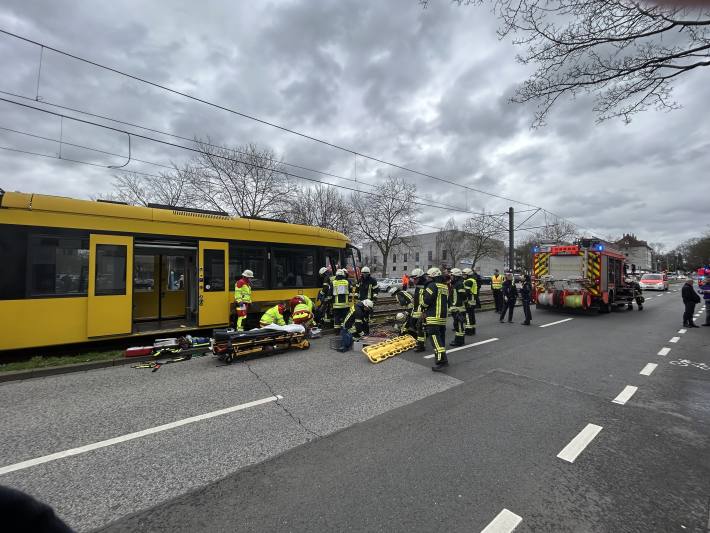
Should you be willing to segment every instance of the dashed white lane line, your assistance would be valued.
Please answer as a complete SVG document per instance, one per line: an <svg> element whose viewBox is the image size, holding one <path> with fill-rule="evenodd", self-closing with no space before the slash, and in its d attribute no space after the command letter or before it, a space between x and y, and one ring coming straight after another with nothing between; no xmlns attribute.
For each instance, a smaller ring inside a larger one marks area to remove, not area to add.
<svg viewBox="0 0 710 533"><path fill-rule="evenodd" d="M680 339L680 337L676 336L675 336L670 339L669 340L670 343L677 343Z"/></svg>
<svg viewBox="0 0 710 533"><path fill-rule="evenodd" d="M654 363L648 363L640 372L641 375L650 376L653 371L655 370L658 365Z"/></svg>
<svg viewBox="0 0 710 533"><path fill-rule="evenodd" d="M612 402L620 405L624 405L635 393L639 387L633 386L629 386L627 385L621 392Z"/></svg>
<svg viewBox="0 0 710 533"><path fill-rule="evenodd" d="M196 422L235 412L282 399L284 396L277 395L211 412L183 419L177 421L117 437L47 455L6 466L0 468L0 475L24 469L41 464L71 456L77 455L116 444L136 439Z"/></svg>
<svg viewBox="0 0 710 533"><path fill-rule="evenodd" d="M540 328L544 328L555 325L573 320L573 318L567 318L562 320L561 320L545 324L539 326Z"/></svg>
<svg viewBox="0 0 710 533"><path fill-rule="evenodd" d="M677 331L679 332L677 333L681 334L685 334L687 331L687 329L681 329Z"/></svg>
<svg viewBox="0 0 710 533"><path fill-rule="evenodd" d="M447 354L468 348L477 346L485 344L499 340L497 337L489 339L470 344L450 349L447 349ZM424 359L430 359L435 357L435 354L431 354L424 356Z"/></svg>
<svg viewBox="0 0 710 533"><path fill-rule="evenodd" d="M573 463L578 456L588 445L603 428L600 426L593 424L588 424L578 435L574 437L570 443L557 455L557 457L566 461Z"/></svg>
<svg viewBox="0 0 710 533"><path fill-rule="evenodd" d="M667 347L663 347L657 354L657 355L662 356L666 356L671 350L671 348Z"/></svg>
<svg viewBox="0 0 710 533"><path fill-rule="evenodd" d="M651 300L655 297L648 297L644 299L647 301Z"/></svg>
<svg viewBox="0 0 710 533"><path fill-rule="evenodd" d="M510 533L519 525L523 518L506 509L503 509L480 533Z"/></svg>

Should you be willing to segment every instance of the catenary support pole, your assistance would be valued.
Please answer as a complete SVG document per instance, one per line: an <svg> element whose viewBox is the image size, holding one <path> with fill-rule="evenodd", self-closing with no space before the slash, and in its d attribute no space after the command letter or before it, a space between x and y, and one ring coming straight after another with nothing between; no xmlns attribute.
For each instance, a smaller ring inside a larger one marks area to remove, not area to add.
<svg viewBox="0 0 710 533"><path fill-rule="evenodd" d="M509 217L509 268L512 273L515 268L514 255L515 257L514 238L514 208L510 206L508 211Z"/></svg>

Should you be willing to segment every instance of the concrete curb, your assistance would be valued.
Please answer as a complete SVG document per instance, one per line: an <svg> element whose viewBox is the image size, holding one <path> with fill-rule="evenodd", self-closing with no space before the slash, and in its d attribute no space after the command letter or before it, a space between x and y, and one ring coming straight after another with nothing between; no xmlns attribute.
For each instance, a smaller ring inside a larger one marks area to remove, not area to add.
<svg viewBox="0 0 710 533"><path fill-rule="evenodd" d="M89 370L108 367L119 366L136 362L148 361L154 357L151 356L143 356L139 357L124 358L101 361L89 362L26 370L10 371L0 373L0 383L30 379L75 372L79 372Z"/></svg>

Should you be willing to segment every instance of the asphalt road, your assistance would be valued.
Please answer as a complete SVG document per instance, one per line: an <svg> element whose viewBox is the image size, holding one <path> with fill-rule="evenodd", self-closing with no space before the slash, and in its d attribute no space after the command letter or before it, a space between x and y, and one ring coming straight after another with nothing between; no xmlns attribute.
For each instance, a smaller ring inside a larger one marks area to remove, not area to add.
<svg viewBox="0 0 710 533"><path fill-rule="evenodd" d="M412 352L373 366L360 355L330 352L325 341L308 350L221 368L210 357L162 368L159 372L119 367L0 385L1 416L0 483L21 488L50 503L73 526L81 530L134 531L481 531L500 514L518 526L514 531L707 532L710 519L710 327L680 331L682 308L678 292L650 295L644 310L589 316L534 312L532 327L520 326L520 309L515 324L501 324L491 312L479 315L479 333L467 343L499 339L450 353L451 366L445 375L430 372L431 360ZM264 403L73 455L3 473L2 468L57 452L262 399ZM499 532L512 530L495 521ZM573 446L585 435L588 442Z"/></svg>

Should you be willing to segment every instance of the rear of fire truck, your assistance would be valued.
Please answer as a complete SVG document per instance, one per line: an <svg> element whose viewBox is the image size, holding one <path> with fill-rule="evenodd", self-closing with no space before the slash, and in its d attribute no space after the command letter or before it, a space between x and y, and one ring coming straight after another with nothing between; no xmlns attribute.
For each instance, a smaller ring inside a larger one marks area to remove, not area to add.
<svg viewBox="0 0 710 533"><path fill-rule="evenodd" d="M534 297L538 308L573 309L608 312L615 306L626 306L633 300L633 288L625 282L625 257L619 252L609 248L607 243L585 239L576 244L542 244L533 248L533 273Z"/></svg>

